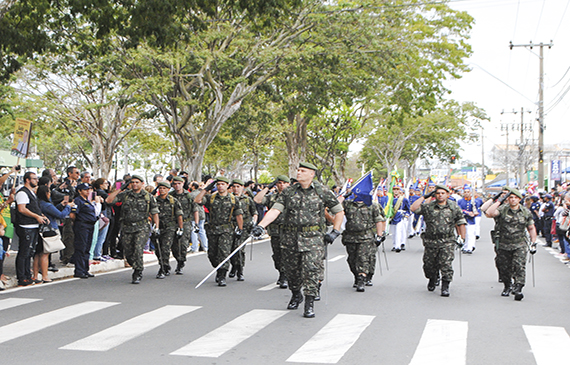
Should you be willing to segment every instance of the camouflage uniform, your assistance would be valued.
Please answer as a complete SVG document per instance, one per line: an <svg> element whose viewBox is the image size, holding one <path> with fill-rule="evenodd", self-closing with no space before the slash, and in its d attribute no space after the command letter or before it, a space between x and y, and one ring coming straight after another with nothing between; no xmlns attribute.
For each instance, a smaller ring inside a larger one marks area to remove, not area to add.
<svg viewBox="0 0 570 365"><path fill-rule="evenodd" d="M277 198L272 208L281 212L283 216L281 245L283 267L289 283L289 289L293 292L298 292L303 286L305 295L314 297L318 295L318 285L325 249L323 238L325 227L325 220L324 211L327 207L332 215L342 211L342 206L331 192L318 182L313 182L309 188L303 189L300 184L294 184L284 190Z"/></svg>
<svg viewBox="0 0 570 365"><path fill-rule="evenodd" d="M158 214L159 212L155 198L143 189L138 194L131 190L127 190L118 194L112 203L122 203L121 208L121 237L124 253L128 263L137 272L142 273L143 269L143 250L149 238L150 230L149 219L149 215Z"/></svg>
<svg viewBox="0 0 570 365"><path fill-rule="evenodd" d="M175 241L172 246L172 253L179 265L184 265L189 246L190 239L191 239L193 215L194 211L194 200L195 194L193 197L190 192L185 191L181 194L178 194L174 191L170 191L169 195L177 199L181 206L183 221L183 235L180 237L175 237Z"/></svg>
<svg viewBox="0 0 570 365"><path fill-rule="evenodd" d="M451 282L453 277L453 271L452 264L454 257L454 250L456 242L456 226L466 224L462 209L454 202L447 200L445 205L439 205L436 200L420 206L415 213L424 217L426 229L421 235L425 249L423 259L423 269L426 278L430 279L436 277L441 270L442 281Z"/></svg>
<svg viewBox="0 0 570 365"><path fill-rule="evenodd" d="M376 223L386 221L384 214L377 203L368 206L362 201L357 202L345 200L343 204L346 220L346 227L342 235L342 242L346 247L348 256L347 260L350 270L356 278L360 273L364 273L368 277L374 274L374 270L377 247L375 243Z"/></svg>
<svg viewBox="0 0 570 365"><path fill-rule="evenodd" d="M179 201L175 198L169 195L164 198L157 197L156 200L159 211L159 221L160 235L158 244L155 248L155 253L158 259L160 266L165 273L169 272L171 268L169 262L171 250L175 236L176 231L178 227L177 221L177 217L183 215L182 207Z"/></svg>
<svg viewBox="0 0 570 365"><path fill-rule="evenodd" d="M282 262L281 235L281 228L283 220L283 215L279 215L267 228L267 232L270 236L272 251L273 253L272 258L274 262L274 266L277 271L282 275L284 275L284 270ZM279 193L263 196L262 204L267 207L268 210L272 208L276 200L279 195Z"/></svg>
<svg viewBox="0 0 570 365"><path fill-rule="evenodd" d="M235 236L233 242L232 251L249 238L252 228L255 223L252 219L254 215L257 215L257 210L253 199L246 195L242 195L238 197L243 213L243 228L241 236ZM242 273L245 265L245 246L230 259L231 263L238 273ZM237 224L235 217L232 217L232 222L236 228Z"/></svg>
<svg viewBox="0 0 570 365"><path fill-rule="evenodd" d="M497 224L499 231L499 240L497 246L497 254L496 263L503 283L510 283L513 276L515 285L519 284L524 286L526 273L526 259L528 250L528 246L526 236L527 228L534 224L531 212L526 208L521 205L518 210L512 210L507 203L498 209L499 214L496 218Z"/></svg>
<svg viewBox="0 0 570 365"><path fill-rule="evenodd" d="M231 252L233 242L234 226L232 223L232 218L243 214L239 200L233 194L228 192L227 196L222 196L217 193L211 194L206 194L202 199L202 204L209 210L209 219L207 231L209 249L208 250L208 257L213 267L215 267L227 257ZM219 275L225 276L229 267L229 262L226 262L218 271Z"/></svg>

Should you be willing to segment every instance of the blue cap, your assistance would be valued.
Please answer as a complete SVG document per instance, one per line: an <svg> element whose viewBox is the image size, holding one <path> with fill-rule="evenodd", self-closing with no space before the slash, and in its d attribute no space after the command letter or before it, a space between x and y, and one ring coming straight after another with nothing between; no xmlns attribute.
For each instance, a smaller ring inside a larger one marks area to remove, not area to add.
<svg viewBox="0 0 570 365"><path fill-rule="evenodd" d="M85 183L81 183L77 185L76 190L84 190L93 189L93 187L89 184Z"/></svg>

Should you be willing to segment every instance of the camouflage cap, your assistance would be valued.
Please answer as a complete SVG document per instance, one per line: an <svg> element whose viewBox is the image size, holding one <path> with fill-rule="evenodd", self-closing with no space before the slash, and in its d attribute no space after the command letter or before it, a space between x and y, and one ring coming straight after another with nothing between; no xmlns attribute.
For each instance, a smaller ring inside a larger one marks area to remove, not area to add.
<svg viewBox="0 0 570 365"><path fill-rule="evenodd" d="M284 182L289 183L291 182L290 178L285 175L280 175L275 178L279 181L280 181Z"/></svg>
<svg viewBox="0 0 570 365"><path fill-rule="evenodd" d="M160 182L157 185L157 187L161 187L162 186L168 188L170 188L171 187L169 183L164 181Z"/></svg>
<svg viewBox="0 0 570 365"><path fill-rule="evenodd" d="M174 181L185 182L185 181L182 177L178 176L174 176L172 179L173 183Z"/></svg>
<svg viewBox="0 0 570 365"><path fill-rule="evenodd" d="M306 168L311 170L316 171L318 170L316 166L308 162L302 162L299 164L299 168L300 167Z"/></svg>
<svg viewBox="0 0 570 365"><path fill-rule="evenodd" d="M511 193L515 195L521 199L523 198L522 194L521 193L518 189L508 187L508 189Z"/></svg>
<svg viewBox="0 0 570 365"><path fill-rule="evenodd" d="M131 180L133 179L137 179L142 182L144 183L145 181L146 180L139 175L135 175L137 174L133 175L132 174Z"/></svg>
<svg viewBox="0 0 570 365"><path fill-rule="evenodd" d="M222 176L219 176L215 178L215 181L218 182L224 182L228 184L230 184L230 180L226 177Z"/></svg>
<svg viewBox="0 0 570 365"><path fill-rule="evenodd" d="M243 180L239 179L233 179L231 183L232 184L236 184L244 186L244 184Z"/></svg>
<svg viewBox="0 0 570 365"><path fill-rule="evenodd" d="M436 185L435 186L435 190L442 189L449 193L450 193L450 189L447 186L438 184Z"/></svg>

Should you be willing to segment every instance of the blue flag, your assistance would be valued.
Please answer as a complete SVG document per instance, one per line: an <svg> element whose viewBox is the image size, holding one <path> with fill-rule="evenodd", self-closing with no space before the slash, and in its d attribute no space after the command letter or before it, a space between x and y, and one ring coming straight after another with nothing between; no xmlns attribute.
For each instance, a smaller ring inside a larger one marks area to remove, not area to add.
<svg viewBox="0 0 570 365"><path fill-rule="evenodd" d="M366 205L370 206L372 203L372 199L374 192L374 184L372 178L372 173L368 172L354 184L351 188L353 195L355 201L363 201Z"/></svg>

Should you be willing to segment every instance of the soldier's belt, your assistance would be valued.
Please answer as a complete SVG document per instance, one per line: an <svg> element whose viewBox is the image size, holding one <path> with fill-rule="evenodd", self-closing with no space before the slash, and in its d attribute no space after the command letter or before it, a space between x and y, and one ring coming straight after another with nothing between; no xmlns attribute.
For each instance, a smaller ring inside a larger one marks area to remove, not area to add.
<svg viewBox="0 0 570 365"><path fill-rule="evenodd" d="M351 234L360 234L364 233L369 232L375 233L376 232L374 228L373 227L369 227L362 230L351 230L347 229L347 232Z"/></svg>
<svg viewBox="0 0 570 365"><path fill-rule="evenodd" d="M320 225L308 226L297 226L283 225L282 228L283 230L291 232L313 232L322 230Z"/></svg>
<svg viewBox="0 0 570 365"><path fill-rule="evenodd" d="M453 239L455 238L454 235L446 234L430 234L432 235L426 234L424 238L433 240L440 239Z"/></svg>

